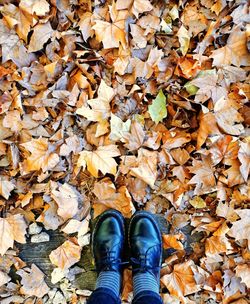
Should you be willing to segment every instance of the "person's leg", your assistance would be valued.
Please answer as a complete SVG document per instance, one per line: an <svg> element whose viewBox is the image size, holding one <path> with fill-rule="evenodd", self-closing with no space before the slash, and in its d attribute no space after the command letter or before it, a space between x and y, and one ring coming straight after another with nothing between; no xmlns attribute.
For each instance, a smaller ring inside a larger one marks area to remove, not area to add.
<svg viewBox="0 0 250 304"><path fill-rule="evenodd" d="M120 304L121 302L120 298L114 293L110 289L101 287L101 288L96 289L91 295L87 302L89 304Z"/></svg>
<svg viewBox="0 0 250 304"><path fill-rule="evenodd" d="M119 298L121 286L121 265L124 242L124 237L125 233L124 228L124 218L118 211L112 210L108 210L101 215L98 219L93 231L91 240L92 246L92 252L94 257L97 273L98 271L98 276L95 290L89 298L88 303L95 304L117 304L121 302Z"/></svg>
<svg viewBox="0 0 250 304"><path fill-rule="evenodd" d="M143 304L141 303L159 304L163 302L159 294L160 280L160 274L162 251L162 242L161 233L157 223L152 214L148 212L142 211L134 214L129 225L129 242L131 257L133 276L134 297L133 304Z"/></svg>

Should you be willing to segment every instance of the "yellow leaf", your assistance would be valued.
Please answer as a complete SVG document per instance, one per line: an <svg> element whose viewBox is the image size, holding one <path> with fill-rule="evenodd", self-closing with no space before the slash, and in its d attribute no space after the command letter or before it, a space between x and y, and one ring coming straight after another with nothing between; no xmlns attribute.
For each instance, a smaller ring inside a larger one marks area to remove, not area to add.
<svg viewBox="0 0 250 304"><path fill-rule="evenodd" d="M65 270L67 269L80 260L81 254L81 247L78 245L69 240L67 240L60 246L56 249L51 252L49 256L51 263L55 265L61 269Z"/></svg>
<svg viewBox="0 0 250 304"><path fill-rule="evenodd" d="M47 138L43 138L41 137L38 139L32 139L31 141L21 144L24 148L30 152L31 152L31 154L22 164L23 175L33 171L42 169L43 171L44 172L53 168L57 165L60 159L57 153L52 152L56 149L53 145L49 143Z"/></svg>
<svg viewBox="0 0 250 304"><path fill-rule="evenodd" d="M189 203L195 208L204 208L206 207L206 203L205 202L201 197L197 196L195 196L194 199L189 200Z"/></svg>
<svg viewBox="0 0 250 304"><path fill-rule="evenodd" d="M112 158L120 155L120 152L116 145L108 145L106 146L100 146L94 151L83 151L79 153L80 156L78 160L77 165L79 167L83 165L84 169L86 164L88 170L94 177L98 177L98 170L99 170L104 174L109 173L115 175L116 173L117 162Z"/></svg>

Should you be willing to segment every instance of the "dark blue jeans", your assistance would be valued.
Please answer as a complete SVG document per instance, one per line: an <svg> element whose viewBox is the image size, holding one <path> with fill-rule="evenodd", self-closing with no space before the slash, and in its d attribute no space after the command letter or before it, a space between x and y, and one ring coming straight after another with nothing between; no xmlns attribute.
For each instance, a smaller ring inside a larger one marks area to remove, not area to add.
<svg viewBox="0 0 250 304"><path fill-rule="evenodd" d="M97 288L91 295L87 303L90 304L120 304L121 302L120 298L115 295L110 289L106 288ZM163 304L163 302L159 294L156 293L151 291L144 291L140 293L133 299L133 304Z"/></svg>

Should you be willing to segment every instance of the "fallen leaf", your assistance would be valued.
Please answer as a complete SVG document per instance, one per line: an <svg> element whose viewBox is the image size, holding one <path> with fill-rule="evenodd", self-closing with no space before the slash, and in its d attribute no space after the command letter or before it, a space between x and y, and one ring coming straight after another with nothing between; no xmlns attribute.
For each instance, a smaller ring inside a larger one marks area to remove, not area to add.
<svg viewBox="0 0 250 304"><path fill-rule="evenodd" d="M139 14L150 11L154 8L153 7L150 2L149 0L134 0L133 3L132 9L131 10L133 14L134 14L137 19L139 15Z"/></svg>
<svg viewBox="0 0 250 304"><path fill-rule="evenodd" d="M0 287L1 287L10 281L11 279L7 274L2 271L0 271Z"/></svg>
<svg viewBox="0 0 250 304"><path fill-rule="evenodd" d="M40 170L41 169L45 172L55 167L58 163L60 159L59 158L58 154L54 152L56 147L49 143L47 138L43 138L41 137L38 139L32 139L31 141L21 144L24 148L30 152L31 152L31 154L22 164L22 168L23 174L26 174L32 171Z"/></svg>
<svg viewBox="0 0 250 304"><path fill-rule="evenodd" d="M204 161L200 161L194 160L193 162L193 166L188 168L191 173L195 174L190 180L187 184L196 184L196 186L194 192L195 195L200 195L206 193L213 192L216 185L216 182L214 174L214 170L212 166L211 159L207 157L202 160Z"/></svg>
<svg viewBox="0 0 250 304"><path fill-rule="evenodd" d="M19 5L20 9L21 9L31 15L35 13L38 16L44 16L50 11L50 7L49 3L45 0L31 0L27 1L25 0L21 0Z"/></svg>
<svg viewBox="0 0 250 304"><path fill-rule="evenodd" d="M178 35L177 36L179 40L180 46L180 50L183 56L185 56L189 48L190 41L190 37L188 32L186 28L182 25L179 29L176 35Z"/></svg>
<svg viewBox="0 0 250 304"><path fill-rule="evenodd" d="M84 170L87 165L88 172L89 171L94 177L98 177L98 170L99 170L104 174L109 173L113 175L114 175L116 174L116 170L117 164L113 157L115 157L120 156L120 152L116 145L108 145L106 146L100 146L94 151L83 151L79 153L79 157L78 159L77 166L79 167L83 166Z"/></svg>
<svg viewBox="0 0 250 304"><path fill-rule="evenodd" d="M28 49L28 52L34 52L38 51L43 48L43 45L52 37L53 31L53 30L49 22L42 24L37 24L33 29L33 34L32 34Z"/></svg>
<svg viewBox="0 0 250 304"><path fill-rule="evenodd" d="M49 256L51 263L63 270L65 270L69 268L80 260L81 254L81 247L78 245L69 240L67 240L60 246L56 249L52 251L51 252Z"/></svg>
<svg viewBox="0 0 250 304"><path fill-rule="evenodd" d="M133 151L139 149L143 144L145 136L145 130L144 132L143 127L140 122L134 121L133 121L131 125L130 133L124 133L123 136L126 142L125 147L131 151Z"/></svg>
<svg viewBox="0 0 250 304"><path fill-rule="evenodd" d="M95 217L97 216L105 210L109 208L115 209L119 211L126 217L131 217L135 210L130 194L125 186L121 186L120 188L116 189L114 184L108 179L104 179L99 182L95 184L93 192L99 200L96 200L94 205Z"/></svg>
<svg viewBox="0 0 250 304"><path fill-rule="evenodd" d="M236 209L235 212L240 216L240 220L233 222L233 225L230 230L229 234L237 240L241 240L246 239L248 242L248 249L250 249L250 224L249 220L250 216L250 210L248 209Z"/></svg>
<svg viewBox="0 0 250 304"><path fill-rule="evenodd" d="M9 197L11 192L15 187L15 186L11 181L5 180L3 176L1 176L0 179L0 195L6 199L6 200L10 198Z"/></svg>
<svg viewBox="0 0 250 304"><path fill-rule="evenodd" d="M45 275L44 274L35 264L32 264L30 269L26 269L28 268L18 270L17 273L18 274L22 277L21 282L22 286L20 290L23 294L30 296L35 296L39 298L41 298L48 293L50 289L47 285L44 280Z"/></svg>
<svg viewBox="0 0 250 304"><path fill-rule="evenodd" d="M96 134L97 137L107 133L108 129L108 124L107 120L110 115L110 102L113 98L115 95L113 88L108 86L102 79L99 87L98 90L98 97L94 99L91 99L87 101L88 104L91 108L84 106L78 109L77 109L76 113L81 115L87 118L88 120L93 121L99 122L97 127Z"/></svg>
<svg viewBox="0 0 250 304"><path fill-rule="evenodd" d="M166 98L162 90L160 90L153 102L148 108L148 111L152 120L157 124L167 117Z"/></svg>
<svg viewBox="0 0 250 304"><path fill-rule="evenodd" d="M14 243L14 237L12 227L6 218L0 218L0 254L3 255L5 254L8 249L8 248L12 248Z"/></svg>
<svg viewBox="0 0 250 304"><path fill-rule="evenodd" d="M250 171L250 142L241 142L240 144L240 148L238 153L238 157L241 163L240 167L240 171L243 178L244 178L245 182L247 182L249 173Z"/></svg>
<svg viewBox="0 0 250 304"><path fill-rule="evenodd" d="M197 196L196 195L193 199L189 200L189 202L193 207L198 209L200 208L204 208L206 207L206 203L205 202L201 197Z"/></svg>
<svg viewBox="0 0 250 304"><path fill-rule="evenodd" d="M184 296L194 293L200 290L201 289L199 285L197 285L194 278L194 274L191 268L192 265L193 267L193 261L189 260L189 261L179 264L174 265L173 273L165 275L161 278L161 282L167 287L171 295L176 296L185 303L184 300Z"/></svg>
<svg viewBox="0 0 250 304"><path fill-rule="evenodd" d="M163 245L164 249L167 249L172 248L178 250L182 250L184 249L183 244L179 241L182 240L183 240L183 236L181 234L175 235L165 235L165 234L162 236L163 240Z"/></svg>
<svg viewBox="0 0 250 304"><path fill-rule="evenodd" d="M236 275L237 277L241 278L242 282L246 284L247 288L250 288L250 268L248 264L240 264L242 265L237 265L236 269L235 267Z"/></svg>
<svg viewBox="0 0 250 304"><path fill-rule="evenodd" d="M131 120L128 119L126 122L124 122L117 116L111 113L110 126L111 131L110 132L109 138L113 141L120 141L124 142L125 141L124 136L128 132L130 131L131 124Z"/></svg>
<svg viewBox="0 0 250 304"><path fill-rule="evenodd" d="M238 67L243 66L249 66L250 64L250 55L246 45L247 45L247 32L245 31L241 31L241 27L240 25L236 27L235 27L228 37L226 45L224 47L214 50L210 56L213 60L213 65L219 67L223 66L224 65L230 65L232 64Z"/></svg>
<svg viewBox="0 0 250 304"><path fill-rule="evenodd" d="M73 187L70 185L66 183L65 183L58 187L58 190L53 189L51 192L51 196L56 202L58 206L57 214L65 221L75 216L79 210L78 206L82 201L82 197L80 193Z"/></svg>
<svg viewBox="0 0 250 304"><path fill-rule="evenodd" d="M125 22L127 15L127 11L125 10L118 10L117 11L115 1L109 8L110 18L111 16L111 22L104 21L102 20L95 20L95 25L91 27L95 32L96 37L98 41L103 43L103 45L104 49L115 48L119 48L120 43L125 50L126 46L125 23Z"/></svg>
<svg viewBox="0 0 250 304"><path fill-rule="evenodd" d="M155 151L149 151L145 149L141 148L138 151L138 157L137 159L138 165L137 167L133 167L130 169L130 173L135 176L141 179L146 183L152 188L154 188L154 186L157 176L157 152Z"/></svg>

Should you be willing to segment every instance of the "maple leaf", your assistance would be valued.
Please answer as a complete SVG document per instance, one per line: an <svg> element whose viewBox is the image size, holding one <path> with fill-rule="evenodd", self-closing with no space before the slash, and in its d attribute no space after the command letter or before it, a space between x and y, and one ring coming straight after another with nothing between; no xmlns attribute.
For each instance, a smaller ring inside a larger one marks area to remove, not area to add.
<svg viewBox="0 0 250 304"><path fill-rule="evenodd" d="M58 154L54 152L56 147L49 143L47 138L43 138L41 137L38 139L32 139L31 141L21 144L24 148L30 152L31 152L31 155L21 164L22 166L23 175L33 171L42 169L43 171L44 172L53 168L57 165L60 159L59 158Z"/></svg>
<svg viewBox="0 0 250 304"><path fill-rule="evenodd" d="M195 102L199 103L203 103L206 101L210 98L212 98L213 102L216 103L220 98L228 96L227 95L227 89L217 83L218 81L218 75L217 75L215 70L207 70L199 73L197 77L189 82L189 86L195 86L199 88L195 96Z"/></svg>
<svg viewBox="0 0 250 304"><path fill-rule="evenodd" d="M67 269L79 261L81 256L81 247L73 242L69 240L67 240L60 246L56 249L52 251L51 252L49 256L51 263L55 265L61 269L65 270Z"/></svg>
<svg viewBox="0 0 250 304"><path fill-rule="evenodd" d="M4 197L7 200L9 197L11 192L15 187L15 186L11 181L5 180L3 176L0 176L0 195Z"/></svg>
<svg viewBox="0 0 250 304"><path fill-rule="evenodd" d="M26 42L27 42L27 36L29 32L31 24L32 24L32 17L25 14L23 12L20 8L10 3L7 6L7 4L0 8L1 13L3 14L4 18L11 29L12 28L16 28L16 33L17 31L18 36Z"/></svg>
<svg viewBox="0 0 250 304"><path fill-rule="evenodd" d="M117 10L116 8L115 1L112 6L109 6L109 11L111 19L111 22L109 22L101 20L95 20L95 25L91 27L95 32L96 38L98 41L103 43L104 50L105 49L114 48L118 48L121 42L122 47L125 49L126 47L125 21L127 16L127 11L125 10Z"/></svg>
<svg viewBox="0 0 250 304"><path fill-rule="evenodd" d="M232 64L238 67L243 66L249 66L250 64L250 56L249 52L247 48L247 32L245 31L241 31L241 25L237 25L230 34L227 40L227 44L223 47L213 51L211 56L209 57L213 58L213 65L216 66L230 65Z"/></svg>
<svg viewBox="0 0 250 304"><path fill-rule="evenodd" d="M45 0L31 0L27 1L25 0L21 0L19 6L19 8L28 13L29 14L33 15L34 13L38 16L42 16L46 15L50 10L50 6L49 3Z"/></svg>
<svg viewBox="0 0 250 304"><path fill-rule="evenodd" d="M161 282L167 287L171 295L177 296L179 299L184 300L184 296L194 293L200 290L200 286L196 284L196 282L194 278L194 274L191 267L192 266L194 265L193 261L189 260L189 261L179 264L174 265L174 268L172 273L167 275L165 275L161 278Z"/></svg>
<svg viewBox="0 0 250 304"><path fill-rule="evenodd" d="M53 30L49 22L42 24L37 24L33 29L33 34L32 34L28 49L28 52L34 52L38 51L43 48L43 45L52 37L53 31Z"/></svg>
<svg viewBox="0 0 250 304"><path fill-rule="evenodd" d="M237 265L236 269L235 267L236 275L236 276L241 278L242 282L246 284L247 288L250 288L250 270L249 265L245 264L240 264L242 265Z"/></svg>
<svg viewBox="0 0 250 304"><path fill-rule="evenodd" d="M146 183L152 188L154 188L154 184L156 180L157 176L157 152L155 151L149 151L145 149L141 148L138 151L138 156L137 161L138 165L137 167L133 167L130 169L130 173L135 176L141 179Z"/></svg>
<svg viewBox="0 0 250 304"><path fill-rule="evenodd" d="M240 216L240 220L233 222L233 226L231 228L229 232L229 235L233 237L237 240L241 240L246 239L248 242L248 249L250 249L250 224L249 220L250 216L250 211L249 209L245 209L239 210L241 209L236 209L235 212Z"/></svg>
<svg viewBox="0 0 250 304"><path fill-rule="evenodd" d="M183 236L180 234L176 235L164 235L162 236L163 240L163 246L165 249L172 248L178 250L183 250L184 248L181 242L179 241L183 239Z"/></svg>
<svg viewBox="0 0 250 304"><path fill-rule="evenodd" d="M143 130L143 126L138 122L137 121L133 121L131 125L131 128L130 133L124 133L124 135L123 136L126 142L125 147L130 150L133 151L139 149L142 145L144 141L145 135L145 131Z"/></svg>
<svg viewBox="0 0 250 304"><path fill-rule="evenodd" d="M78 109L77 109L76 113L81 115L87 118L88 120L93 121L97 121L98 123L96 134L97 137L107 133L108 129L108 124L107 120L110 115L110 102L113 98L115 95L113 88L109 87L105 82L105 81L102 80L98 89L98 97L94 99L91 99L87 101L91 108L84 106Z"/></svg>
<svg viewBox="0 0 250 304"><path fill-rule="evenodd" d="M21 243L25 243L26 241L25 237L27 226L27 225L22 215L18 214L14 215L11 215L6 218L0 218L0 255L4 255L8 249L8 248L12 248L14 243L14 240Z"/></svg>
<svg viewBox="0 0 250 304"><path fill-rule="evenodd" d="M106 146L100 146L94 151L83 151L79 153L79 158L77 164L78 168L79 167L83 166L84 170L86 165L88 170L94 177L98 177L98 170L99 170L104 174L109 173L115 175L116 173L117 162L112 158L115 157L120 156L120 152L116 145L108 145Z"/></svg>
<svg viewBox="0 0 250 304"><path fill-rule="evenodd" d="M124 142L125 141L124 136L125 135L130 131L131 121L129 118L126 122L124 122L117 116L112 113L111 112L110 127L111 131L109 137L112 141L120 141Z"/></svg>
<svg viewBox="0 0 250 304"><path fill-rule="evenodd" d="M200 195L206 193L212 192L215 190L216 182L214 175L214 170L211 163L211 159L208 157L204 158L203 157L203 161L193 160L193 166L188 168L190 172L195 174L190 180L187 184L196 184L196 186L194 190L194 194L196 195Z"/></svg>
<svg viewBox="0 0 250 304"><path fill-rule="evenodd" d="M106 178L95 184L93 192L96 196L99 199L95 201L94 205L95 217L97 216L105 210L109 208L115 209L119 211L126 217L131 217L135 210L131 197L126 187L122 186L116 190L115 185L108 179Z"/></svg>
<svg viewBox="0 0 250 304"><path fill-rule="evenodd" d="M51 192L51 196L56 202L58 206L58 208L57 212L60 217L66 221L67 220L75 216L79 210L78 208L78 204L81 203L82 199L81 195L75 188L70 185L66 183L65 183L57 188L59 189L57 190L53 189Z"/></svg>
<svg viewBox="0 0 250 304"><path fill-rule="evenodd" d="M223 98L222 98L215 104L214 108L215 116L217 123L219 126L225 133L233 135L239 135L243 133L244 132L244 128L242 124L240 122L244 121L243 117L241 115L238 111L240 107L235 101L231 100L227 100Z"/></svg>
<svg viewBox="0 0 250 304"><path fill-rule="evenodd" d="M21 290L22 293L29 296L35 296L39 298L41 298L46 294L48 293L50 289L47 285L44 280L45 275L44 274L35 264L32 264L30 269L27 268L18 270L17 273L18 274L22 277L21 282L22 285Z"/></svg>
<svg viewBox="0 0 250 304"><path fill-rule="evenodd" d="M139 15L141 13L142 13L150 11L154 8L153 7L150 2L149 0L134 0L133 3L132 9L131 10L133 14L134 14L137 19Z"/></svg>
<svg viewBox="0 0 250 304"><path fill-rule="evenodd" d="M216 165L222 161L226 164L231 164L231 160L233 160L237 158L239 149L238 144L238 143L233 141L233 137L229 135L222 135L213 143L209 151L210 151L212 160L214 165Z"/></svg>
<svg viewBox="0 0 250 304"><path fill-rule="evenodd" d="M217 135L221 134L220 130L218 128L217 124L216 119L213 113L209 112L205 113L202 112L200 115L199 120L199 127L197 137L197 149L199 149L204 143L209 135Z"/></svg>
<svg viewBox="0 0 250 304"><path fill-rule="evenodd" d="M160 90L156 97L151 105L149 105L148 110L152 120L157 124L165 118L167 117L166 98L162 90Z"/></svg>
<svg viewBox="0 0 250 304"><path fill-rule="evenodd" d="M92 28L92 18L93 14L90 12L85 12L84 14L80 16L79 26L81 30L84 40L87 41L89 37L93 36L94 32L94 30Z"/></svg>

